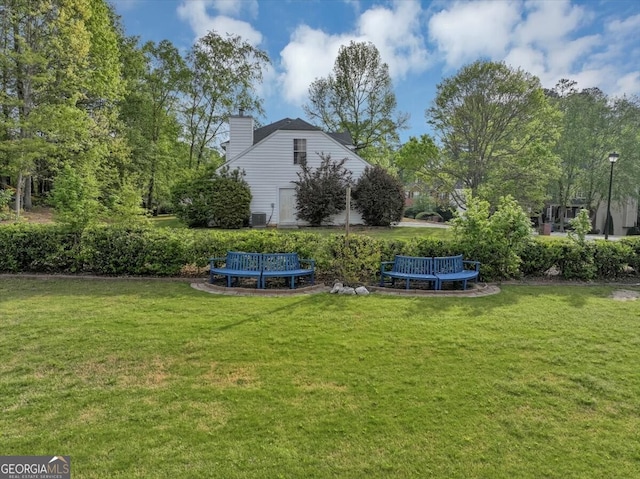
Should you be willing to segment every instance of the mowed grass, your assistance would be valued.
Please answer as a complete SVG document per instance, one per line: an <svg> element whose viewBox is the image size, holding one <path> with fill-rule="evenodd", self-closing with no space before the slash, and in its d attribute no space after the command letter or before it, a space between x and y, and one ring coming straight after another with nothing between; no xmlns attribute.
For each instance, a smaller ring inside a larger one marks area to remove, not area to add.
<svg viewBox="0 0 640 479"><path fill-rule="evenodd" d="M640 465L640 304L611 300L612 287L503 287L501 294L479 298L309 295L288 297L250 297L211 295L191 289L187 283L157 281L0 279L0 451L6 455L71 455L73 478L278 478L376 477L497 478L605 478L639 477Z"/></svg>
<svg viewBox="0 0 640 479"><path fill-rule="evenodd" d="M425 227L405 227L401 226L387 227L371 227L356 225L350 227L349 233L357 235L365 235L376 238L389 239L389 240L398 239L408 240L414 238L424 238L428 237L438 239L448 239L453 238L452 230L448 228L423 226ZM285 228L275 230L282 234L287 234L291 232L299 232L312 233L320 235L345 234L345 227L301 227L290 229ZM162 228L186 228L186 225L173 215L158 215L160 216L150 218L151 222L155 227ZM234 232L239 230L215 230L222 231ZM267 231L265 230L257 229L257 231ZM198 228L204 230L208 230L205 228Z"/></svg>

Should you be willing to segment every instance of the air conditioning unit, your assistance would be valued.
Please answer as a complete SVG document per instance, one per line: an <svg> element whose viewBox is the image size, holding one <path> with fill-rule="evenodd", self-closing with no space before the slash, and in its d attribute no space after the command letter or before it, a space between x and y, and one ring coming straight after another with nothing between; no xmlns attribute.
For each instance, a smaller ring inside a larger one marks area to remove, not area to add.
<svg viewBox="0 0 640 479"><path fill-rule="evenodd" d="M266 227L266 213L260 212L253 212L251 215L251 226L255 228L262 228Z"/></svg>

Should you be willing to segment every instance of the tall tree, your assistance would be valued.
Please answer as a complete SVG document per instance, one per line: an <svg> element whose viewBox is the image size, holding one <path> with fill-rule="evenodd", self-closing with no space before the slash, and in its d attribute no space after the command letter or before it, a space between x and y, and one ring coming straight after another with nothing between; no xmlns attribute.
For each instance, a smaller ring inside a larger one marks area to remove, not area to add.
<svg viewBox="0 0 640 479"><path fill-rule="evenodd" d="M561 161L561 171L554 182L553 188L554 200L559 206L558 219L562 230L567 206L578 198L584 203L584 208L588 210L594 228L599 227L595 223L596 213L608 193L610 166L608 158L610 152L617 151L621 156L614 169L615 177L612 193L613 200L625 201L630 197L638 197L638 184L637 179L640 175L640 137L638 133L640 126L640 102L637 97L610 98L597 88L577 89L576 83L570 80L561 80L554 89L547 92L551 102L563 113L563 124L562 133L555 150Z"/></svg>
<svg viewBox="0 0 640 479"><path fill-rule="evenodd" d="M188 73L184 60L174 45L166 39L159 43L147 42L140 50L141 56L136 51L135 45L128 45L126 72L129 76L128 83L136 88L129 90L121 107L122 118L128 128L127 134L132 149L133 161L132 170L137 172L141 186L144 190L144 206L150 210L157 206L160 187L164 196L169 197L171 176L180 166L179 143L183 133L178 117L181 99L185 92Z"/></svg>
<svg viewBox="0 0 640 479"><path fill-rule="evenodd" d="M263 69L270 63L266 53L254 47L239 36L229 35L225 38L212 31L197 41L187 57L190 75L186 93L184 112L186 136L189 144L189 167L199 167L213 153L213 143L220 134L230 115L241 109L259 114L263 114L262 101L256 94L256 85L262 81Z"/></svg>
<svg viewBox="0 0 640 479"><path fill-rule="evenodd" d="M554 200L559 206L558 219L561 231L564 231L564 219L567 207L572 200L580 196L584 199L586 208L593 218L599 204L603 181L599 176L605 177L603 169L605 158L612 142L612 116L607 97L598 89L577 90L575 81L563 79L548 94L551 102L563 113L561 135L555 149L561 163L561 167L552 185Z"/></svg>
<svg viewBox="0 0 640 479"><path fill-rule="evenodd" d="M500 197L512 194L524 207L539 208L546 198L548 184L558 171L558 161L552 150L559 135L560 114L548 102L537 78L529 73L511 68L503 63L478 61L462 68L455 76L446 79L438 85L436 97L431 107L426 112L428 123L432 125L442 146L442 156L428 171L445 184L453 195L463 188L495 205ZM465 199L454 196L462 205Z"/></svg>
<svg viewBox="0 0 640 479"><path fill-rule="evenodd" d="M105 45L114 46L112 33L114 17L105 0L2 0L0 4L1 40L3 48L0 52L0 67L3 89L0 123L1 133L0 153L3 157L4 173L12 178L16 188L16 211L20 212L22 196L28 208L30 201L31 175L42 176L52 174L61 162L97 158L103 150L97 137L109 138L109 131L96 127L106 104L112 103L117 96L119 75L117 46L110 52Z"/></svg>
<svg viewBox="0 0 640 479"><path fill-rule="evenodd" d="M309 103L303 107L306 114L313 122L330 131L347 131L351 136L356 150L362 153L367 147L398 143L398 131L407 128L408 115L396 111L397 104L387 63L382 63L378 49L370 42L352 42L348 45L341 46L333 68L333 73L324 78L317 79L309 86Z"/></svg>

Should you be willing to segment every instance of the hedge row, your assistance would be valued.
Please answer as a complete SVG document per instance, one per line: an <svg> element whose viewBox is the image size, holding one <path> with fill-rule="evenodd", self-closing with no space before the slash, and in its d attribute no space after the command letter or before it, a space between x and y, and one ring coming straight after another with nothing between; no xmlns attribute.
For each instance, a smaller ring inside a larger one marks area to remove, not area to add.
<svg viewBox="0 0 640 479"><path fill-rule="evenodd" d="M381 261L392 260L395 254L421 256L445 256L460 253L471 256L454 242L434 239L386 240L357 235L346 238L342 235L321 236L312 233L296 232L284 233L272 230L206 231L159 229L148 227L101 226L88 228L81 232L71 231L59 225L15 224L0 227L0 273L34 272L39 273L84 273L100 275L151 275L158 276L205 275L210 257L224 256L228 250L270 252L297 252L303 258L316 259L318 279L326 281L341 279L348 283L375 283ZM640 272L640 238L627 238L614 242L597 241L581 244L571 241L532 241L520 254L520 272L522 276L540 276L553 269L563 278L584 280L613 279ZM500 271L500 258L489 250L482 249L484 257L475 259L482 262L481 274L482 280L497 280L496 271Z"/></svg>

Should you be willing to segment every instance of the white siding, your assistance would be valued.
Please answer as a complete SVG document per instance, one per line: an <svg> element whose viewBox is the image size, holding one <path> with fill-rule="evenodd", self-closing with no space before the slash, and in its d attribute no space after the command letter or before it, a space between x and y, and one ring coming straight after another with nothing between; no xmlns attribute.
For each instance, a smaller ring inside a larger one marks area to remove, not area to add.
<svg viewBox="0 0 640 479"><path fill-rule="evenodd" d="M226 161L233 159L241 153L249 148L253 145L253 118L249 116L231 116L229 119L229 141L226 150Z"/></svg>
<svg viewBox="0 0 640 479"><path fill-rule="evenodd" d="M319 154L330 155L333 160L340 160L346 157L345 167L351 171L354 181L359 178L368 164L364 160L348 149L332 139L320 131L298 131L278 130L246 152L240 157L228 163L230 169L240 168L245 170L245 178L250 186L252 195L251 212L265 212L271 225L279 223L279 188L290 188L294 187L293 181L298 180L297 173L300 169L299 165L293 165L293 139L307 139L307 160L310 167L317 168L321 162ZM360 215L356 212L351 212L350 222L354 224L363 223ZM346 215L342 214L333 219L333 224L344 224ZM298 224L305 224L299 220Z"/></svg>

